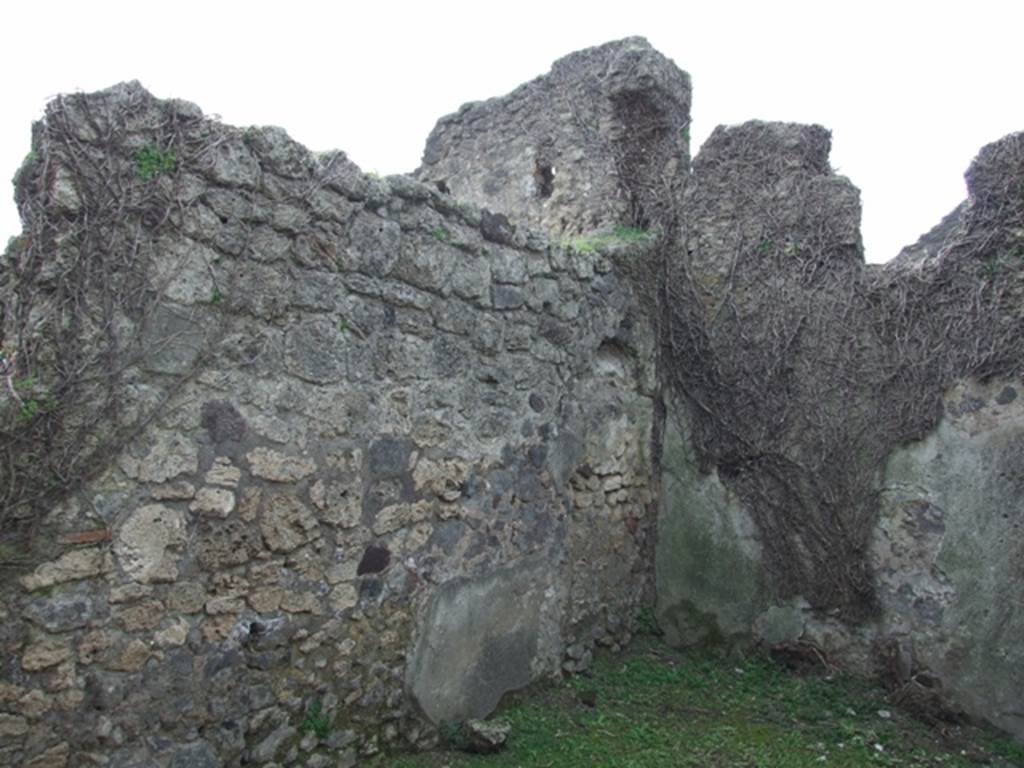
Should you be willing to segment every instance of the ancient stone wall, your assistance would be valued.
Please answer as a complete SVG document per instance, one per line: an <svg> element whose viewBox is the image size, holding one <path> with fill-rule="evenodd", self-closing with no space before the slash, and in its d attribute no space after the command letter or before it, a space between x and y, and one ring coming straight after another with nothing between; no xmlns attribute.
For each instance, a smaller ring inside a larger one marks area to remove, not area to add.
<svg viewBox="0 0 1024 768"><path fill-rule="evenodd" d="M1012 478L1020 474L1012 448L1019 429L1012 406L1024 360L1022 267L1024 136L1014 135L984 148L968 172L969 200L885 269L864 266L860 247L858 191L828 166L829 136L821 127L755 122L715 131L688 173L686 166L687 83L640 41L629 40L568 56L547 76L500 100L467 107L438 124L419 175L447 188L450 173L460 192L560 236L616 223L647 224L660 232L651 260L630 273L653 312L659 342L660 382L669 411L661 467L665 491L657 551L659 617L670 638L681 643L756 639L771 647L810 647L848 668L881 672L900 696L923 696L981 716L1021 735L1018 663L1007 633L1015 626L1020 580L1014 569L1021 502ZM566 120L554 134L569 145L589 147L569 164L573 190L589 190L586 179L601 172L622 183L592 197L547 198L552 176L537 172L537 153L524 150L553 110L580 101L576 83L586 83L594 111L611 115L611 142ZM626 131L615 108L620 71L661 73L640 78L625 90L651 91ZM917 456L937 439L959 458L938 472ZM964 408L984 411L983 426L962 427ZM522 121L523 104L543 120ZM924 523L906 511L928 508ZM577 73L567 89L563 73Z"/></svg>
<svg viewBox="0 0 1024 768"><path fill-rule="evenodd" d="M820 127L756 123L718 129L695 159L684 203L678 270L670 279L672 386L664 452L664 492L657 547L658 616L670 639L681 644L758 641L768 647L806 653L866 672L879 672L899 696L943 702L1023 735L1019 648L1013 640L1023 590L1019 569L1022 515L1019 392L1021 386L1024 279L1024 134L1012 135L983 149L967 174L970 197L943 223L886 267L865 267L859 255L857 190L827 167L828 136Z"/></svg>
<svg viewBox="0 0 1024 768"><path fill-rule="evenodd" d="M826 611L815 610L802 594L782 601L772 597L761 541L752 514L714 471L702 474L686 437L670 425L665 447L665 504L658 530L658 618L671 642L679 644L747 644L754 640L769 648L817 648L830 662L867 674L879 673L904 696L937 697L948 706L983 718L1015 734L1024 732L1020 715L1021 667L1020 629L1021 496L1021 442L1024 432L1020 401L1021 382L963 382L946 393L944 417L930 436L892 452L879 482L880 510L867 553L878 590L879 610L871 621L855 626L838 621Z"/></svg>
<svg viewBox="0 0 1024 768"><path fill-rule="evenodd" d="M689 168L689 77L636 37L573 54L507 97L465 107L436 127L416 177L367 177L338 152L312 154L278 129L224 127L187 102L156 100L136 83L55 100L34 130L33 150L15 181L25 232L8 247L0 273L3 320L0 417L0 619L0 762L25 766L344 765L391 744L430 745L440 724L488 714L503 694L537 678L586 669L595 646L628 643L639 609L657 593L657 619L673 643L759 643L867 671L881 667L901 695L922 691L1024 736L1020 653L1021 377L1024 358L1024 134L987 146L968 172L969 200L886 268L862 264L858 190L828 167L829 133L819 126L755 122L717 130Z"/></svg>
<svg viewBox="0 0 1024 768"><path fill-rule="evenodd" d="M14 766L117 765L347 764L388 744L429 744L437 724L488 714L503 693L538 678L587 667L594 646L625 644L652 582L652 340L633 296L604 255L563 250L530 233L408 177L367 178L339 153L314 155L274 128L238 130L206 118L190 103L157 101L136 83L54 101L35 133L33 156L19 177L19 200L27 229L6 257L4 345L20 397L4 401L5 448L32 449L16 435L36 429L52 445L92 461L73 494L52 506L14 498L4 511L7 536L0 636L0 763ZM79 371L115 384L64 408ZM60 364L73 351L61 329L74 322L86 349L74 370ZM20 472L63 468L40 452ZM76 423L99 425L82 443ZM97 401L117 403L96 416Z"/></svg>
<svg viewBox="0 0 1024 768"><path fill-rule="evenodd" d="M960 706L1019 736L1024 733L1021 693L1024 688L1024 649L1018 641L1024 628L1020 607L1022 564L1024 560L1024 412L1020 380L960 383L946 394L944 417L936 430L926 438L894 453L887 464L882 497L882 514L870 549L882 603L882 631L911 663L909 676L931 673Z"/></svg>
<svg viewBox="0 0 1024 768"><path fill-rule="evenodd" d="M658 210L674 205L689 167L690 78L641 38L630 38L571 54L555 62L550 73L525 84L504 97L464 105L458 112L441 119L430 135L417 177L451 192L455 196L535 226L556 240L604 228L656 226Z"/></svg>

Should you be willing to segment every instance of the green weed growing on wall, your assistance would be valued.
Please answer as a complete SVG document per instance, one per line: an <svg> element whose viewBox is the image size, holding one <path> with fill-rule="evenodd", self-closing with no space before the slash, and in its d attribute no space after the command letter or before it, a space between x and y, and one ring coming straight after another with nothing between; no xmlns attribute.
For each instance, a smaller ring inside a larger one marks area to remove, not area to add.
<svg viewBox="0 0 1024 768"><path fill-rule="evenodd" d="M163 173L173 172L177 166L177 159L175 153L171 151L163 151L152 145L149 145L139 150L135 155L136 172L139 178L148 181Z"/></svg>

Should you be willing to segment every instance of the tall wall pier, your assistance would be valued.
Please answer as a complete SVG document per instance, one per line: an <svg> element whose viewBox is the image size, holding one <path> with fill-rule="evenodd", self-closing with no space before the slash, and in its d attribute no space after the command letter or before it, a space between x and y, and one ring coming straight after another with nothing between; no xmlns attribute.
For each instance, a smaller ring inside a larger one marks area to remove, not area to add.
<svg viewBox="0 0 1024 768"><path fill-rule="evenodd" d="M858 190L828 167L828 133L819 127L755 122L716 130L695 158L684 196L680 242L666 268L668 298L666 386L671 395L663 464L664 490L657 549L658 618L671 639L679 643L759 643L816 653L849 668L881 674L887 685L984 718L1024 737L1021 625L1024 506L1020 400L1024 354L1024 134L1014 134L983 148L967 173L968 199L930 233L886 266L865 266L860 253Z"/></svg>

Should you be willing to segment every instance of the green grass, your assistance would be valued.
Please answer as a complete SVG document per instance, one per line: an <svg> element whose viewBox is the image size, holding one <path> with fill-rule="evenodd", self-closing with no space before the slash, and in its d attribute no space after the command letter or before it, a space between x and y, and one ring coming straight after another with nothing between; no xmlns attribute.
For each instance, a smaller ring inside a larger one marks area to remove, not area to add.
<svg viewBox="0 0 1024 768"><path fill-rule="evenodd" d="M35 376L27 376L23 378L14 380L12 384L19 396L21 401L18 410L18 418L23 422L30 422L49 408L50 402L42 393Z"/></svg>
<svg viewBox="0 0 1024 768"><path fill-rule="evenodd" d="M33 151L29 151L24 158L21 164L12 178L12 184L17 187L20 179L22 176L36 160L36 153Z"/></svg>
<svg viewBox="0 0 1024 768"><path fill-rule="evenodd" d="M300 727L301 734L312 734L321 739L326 738L330 732L330 718L328 714L323 711L320 701L314 701L308 708Z"/></svg>
<svg viewBox="0 0 1024 768"><path fill-rule="evenodd" d="M583 236L562 242L564 248L580 253L590 253L611 246L645 241L655 238L654 234L643 229L619 226L609 233L599 233Z"/></svg>
<svg viewBox="0 0 1024 768"><path fill-rule="evenodd" d="M411 755L385 755L368 764L376 768L471 768L475 766L494 768L660 768L664 767L769 768L892 766L946 766L960 768L976 765L979 756L993 757L993 765L1024 766L1024 749L987 731L949 726L951 732L943 736L891 706L884 692L858 679L792 674L762 657L724 659L705 653L679 653L650 638L640 638L624 655L599 658L592 675L537 687L505 704L500 714L514 724L509 747L499 755L485 757L445 751Z"/></svg>
<svg viewBox="0 0 1024 768"><path fill-rule="evenodd" d="M1024 766L1024 744L1016 743L1005 736L989 733L982 738L982 743L987 750L992 754L998 756L1011 765L1016 766Z"/></svg>
<svg viewBox="0 0 1024 768"><path fill-rule="evenodd" d="M136 152L134 157L137 175L143 180L150 180L162 173L175 171L177 164L177 159L174 151L163 151L151 145L143 148Z"/></svg>

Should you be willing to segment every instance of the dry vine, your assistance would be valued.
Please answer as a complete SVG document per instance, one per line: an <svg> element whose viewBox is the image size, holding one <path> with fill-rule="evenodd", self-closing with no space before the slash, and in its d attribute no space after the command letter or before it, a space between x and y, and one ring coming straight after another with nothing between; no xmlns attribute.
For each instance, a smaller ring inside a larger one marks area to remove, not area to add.
<svg viewBox="0 0 1024 768"><path fill-rule="evenodd" d="M44 119L34 127L33 149L14 181L25 232L10 243L2 265L3 343L7 396L0 403L0 531L6 541L24 546L52 506L105 468L119 449L148 423L189 374L169 375L146 395L139 386L140 367L154 351L151 329L155 311L164 298L156 262L158 239L179 227L187 211L180 192L180 168L198 162L204 150L188 127L200 118L156 107L153 97L141 90L102 99L80 96L60 97L49 105Z"/></svg>
<svg viewBox="0 0 1024 768"><path fill-rule="evenodd" d="M661 234L658 246L646 264L629 266L648 302L656 302L661 378L667 397L685 405L689 433L704 471L716 468L721 479L738 494L758 526L771 585L778 598L801 594L815 607L857 622L871 616L877 607L868 546L879 513L882 470L892 450L931 431L942 414L942 395L959 379L1020 376L1024 358L1024 134L987 148L972 168L972 202L940 258L879 268L865 267L840 210L831 208L821 182L828 176L826 132L805 136L825 146L808 150L803 166L795 171L784 147L766 149L762 141L724 141L697 159L680 213L663 181L641 168L636 147L619 156L625 170L642 171L631 178L647 185L644 216ZM714 241L733 245L731 263L721 264L721 250L706 245L709 231ZM733 213L725 216L718 207L727 196ZM647 125L657 135L657 118Z"/></svg>

